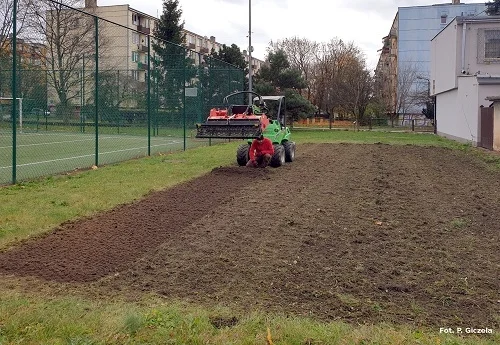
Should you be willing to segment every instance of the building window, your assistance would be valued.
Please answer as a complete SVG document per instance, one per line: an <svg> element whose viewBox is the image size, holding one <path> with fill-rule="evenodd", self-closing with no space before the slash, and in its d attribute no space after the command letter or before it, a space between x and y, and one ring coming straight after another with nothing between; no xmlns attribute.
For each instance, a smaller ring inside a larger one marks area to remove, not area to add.
<svg viewBox="0 0 500 345"><path fill-rule="evenodd" d="M137 70L132 70L131 73L132 71L132 76L133 80L134 80L138 81L139 79L139 71Z"/></svg>
<svg viewBox="0 0 500 345"><path fill-rule="evenodd" d="M144 63L147 64L148 62L148 54L145 54L144 57Z"/></svg>
<svg viewBox="0 0 500 345"><path fill-rule="evenodd" d="M441 24L446 24L447 22L447 15L441 15Z"/></svg>
<svg viewBox="0 0 500 345"><path fill-rule="evenodd" d="M139 44L139 34L135 32L133 32L132 35L132 42L135 44Z"/></svg>
<svg viewBox="0 0 500 345"><path fill-rule="evenodd" d="M485 59L500 59L500 30L486 30L484 31L485 37L485 56L484 54Z"/></svg>
<svg viewBox="0 0 500 345"><path fill-rule="evenodd" d="M139 25L139 18L138 14L132 13L132 21L133 25Z"/></svg>
<svg viewBox="0 0 500 345"><path fill-rule="evenodd" d="M132 61L134 62L138 62L139 60L139 55L137 51L133 51L132 54Z"/></svg>

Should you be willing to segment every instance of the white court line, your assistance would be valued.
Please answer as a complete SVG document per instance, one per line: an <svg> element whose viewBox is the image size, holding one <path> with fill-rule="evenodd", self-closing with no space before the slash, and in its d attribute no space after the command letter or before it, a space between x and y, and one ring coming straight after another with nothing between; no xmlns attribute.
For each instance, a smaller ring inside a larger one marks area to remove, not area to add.
<svg viewBox="0 0 500 345"><path fill-rule="evenodd" d="M69 160L82 158L93 157L96 155L94 154L88 154L90 155L86 155L64 158L57 159L30 163L28 163L15 165L18 167L35 165L42 164L51 163L53 162ZM123 152L136 150L141 149L147 149L147 145L146 147L139 147L127 149L111 151L107 152L100 152L99 155L100 155ZM151 147L157 147L161 146L174 144L178 144L183 143L180 141L174 141L172 142L160 145L151 145ZM12 166L3 166L5 167L0 167L0 171L2 169L8 169L14 167Z"/></svg>
<svg viewBox="0 0 500 345"><path fill-rule="evenodd" d="M28 144L16 145L16 147L28 147L41 146L53 144L73 143L80 142L91 141L95 141L95 138L87 138L89 139L73 140L67 141L47 142L32 144ZM134 136L122 137L117 136L115 137L99 137L99 140L104 139L130 139L137 140L137 138L142 138L140 137L132 137ZM0 149L10 149L14 146L11 145L9 146L0 146Z"/></svg>

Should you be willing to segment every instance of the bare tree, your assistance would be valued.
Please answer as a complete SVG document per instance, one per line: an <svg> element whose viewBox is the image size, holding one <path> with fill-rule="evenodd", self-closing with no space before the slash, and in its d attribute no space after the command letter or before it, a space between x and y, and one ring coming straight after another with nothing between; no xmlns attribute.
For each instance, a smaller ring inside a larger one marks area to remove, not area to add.
<svg viewBox="0 0 500 345"><path fill-rule="evenodd" d="M418 96L420 90L417 89L417 82L419 75L419 70L417 64L412 62L407 62L402 64L398 70L398 75L397 96L395 100L393 116L391 116L391 121L393 122L395 116L402 115L402 121L404 122L406 116L410 110L420 103Z"/></svg>
<svg viewBox="0 0 500 345"><path fill-rule="evenodd" d="M360 54L352 56L350 61L343 69L339 71L339 76L337 86L340 95L339 102L344 110L354 115L356 119L357 127L363 121L364 115L367 107L372 97L373 87L373 79L370 73L366 68L364 59Z"/></svg>
<svg viewBox="0 0 500 345"><path fill-rule="evenodd" d="M47 71L47 77L48 83L55 91L59 100L58 114L66 120L69 114L68 109L75 101L81 99L80 90L82 83L88 83L90 78L95 78L96 33L95 20L93 16L75 10L70 7L80 4L80 0L65 0L61 3L48 0L37 1L36 7L33 11L33 15L31 23L33 34L41 38L46 44L46 53L43 58ZM100 34L98 38L99 47L103 47L107 44L102 32L104 27L100 27ZM104 51L99 49L99 56L103 56ZM88 72L82 74L82 70Z"/></svg>
<svg viewBox="0 0 500 345"><path fill-rule="evenodd" d="M0 53L5 52L8 45L9 45L13 35L17 35L19 37L24 30L29 11L33 4L33 0L19 0L17 4L17 14L16 33L13 33L13 26L14 4L14 0L0 0Z"/></svg>
<svg viewBox="0 0 500 345"><path fill-rule="evenodd" d="M291 67L300 71L304 80L307 85L307 99L311 101L312 91L310 83L313 75L313 71L316 58L316 54L319 46L319 44L306 38L293 37L291 38L287 38L283 40L279 40L275 43L271 42L271 44L275 50L283 50L286 54L290 63L290 67Z"/></svg>
<svg viewBox="0 0 500 345"><path fill-rule="evenodd" d="M314 103L319 108L331 114L336 110L344 113L348 111L347 104L357 104L356 95L349 91L345 84L347 81L352 82L349 72L353 70L357 66L364 66L364 60L360 51L352 42L348 43L338 39L335 39L326 44L322 44L316 55L316 63L313 77Z"/></svg>
<svg viewBox="0 0 500 345"><path fill-rule="evenodd" d="M320 43L296 37L292 37L272 43L268 51L283 50L289 58L290 66L300 71L307 84L307 97L315 106L317 110L325 112L331 116L336 112L345 115L363 116L365 111L372 96L373 80L370 73L366 68L365 58L358 47L352 42L346 42L340 39L336 38L326 43Z"/></svg>

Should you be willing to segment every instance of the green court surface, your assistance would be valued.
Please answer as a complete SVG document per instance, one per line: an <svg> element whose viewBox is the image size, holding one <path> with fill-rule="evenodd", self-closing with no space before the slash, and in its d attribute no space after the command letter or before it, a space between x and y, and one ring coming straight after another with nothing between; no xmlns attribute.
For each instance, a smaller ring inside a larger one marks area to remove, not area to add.
<svg viewBox="0 0 500 345"><path fill-rule="evenodd" d="M94 133L62 132L16 132L16 182L43 176L48 176L80 169L92 168L96 161L96 138ZM98 150L98 164L103 165L140 157L156 154L162 152L169 152L183 150L185 146L193 147L207 144L209 142L188 138L185 142L183 137L178 135L152 136L149 144L147 136L124 134L100 134L97 142ZM13 133L2 129L0 133L0 184L7 184L12 182L13 172ZM151 147L148 153L148 143Z"/></svg>

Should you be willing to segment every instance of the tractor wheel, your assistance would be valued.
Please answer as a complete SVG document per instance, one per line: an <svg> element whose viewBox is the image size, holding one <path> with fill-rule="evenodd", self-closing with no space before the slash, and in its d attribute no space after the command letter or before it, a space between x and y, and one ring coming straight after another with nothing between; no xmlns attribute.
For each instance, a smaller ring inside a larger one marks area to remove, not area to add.
<svg viewBox="0 0 500 345"><path fill-rule="evenodd" d="M249 153L250 145L246 144L243 144L239 146L237 150L237 162L239 166L245 166L249 160Z"/></svg>
<svg viewBox="0 0 500 345"><path fill-rule="evenodd" d="M276 168L281 166L285 164L285 150L283 146L284 145L276 144L272 146L274 146L274 154L270 162L270 166Z"/></svg>
<svg viewBox="0 0 500 345"><path fill-rule="evenodd" d="M285 161L287 162L291 162L294 160L295 156L295 146L296 146L294 142L287 141L283 143L283 145L285 152Z"/></svg>

